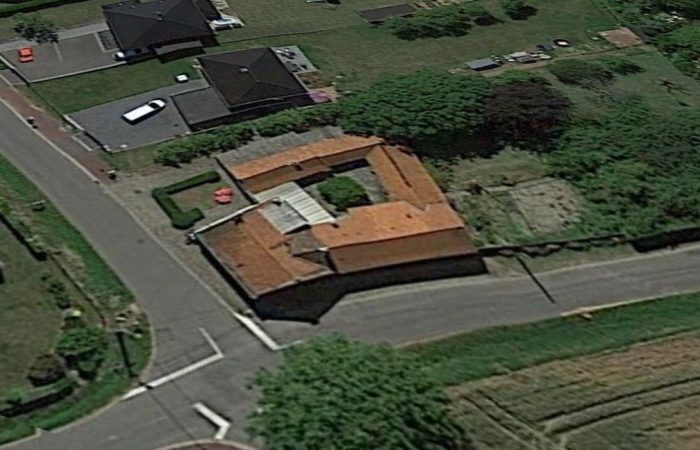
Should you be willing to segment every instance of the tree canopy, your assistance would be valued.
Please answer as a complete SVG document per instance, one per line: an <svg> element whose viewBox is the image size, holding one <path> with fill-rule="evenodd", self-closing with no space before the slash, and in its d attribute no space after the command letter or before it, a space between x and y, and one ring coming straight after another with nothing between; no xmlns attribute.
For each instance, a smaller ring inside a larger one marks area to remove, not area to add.
<svg viewBox="0 0 700 450"><path fill-rule="evenodd" d="M366 135L377 135L390 139L414 144L437 139L441 140L467 132L472 132L482 125L483 121L482 111L491 86L487 79L477 76L459 76L433 71L420 71L407 75L399 75L389 76L379 81L366 90L341 102L341 115L339 123L347 132Z"/></svg>
<svg viewBox="0 0 700 450"><path fill-rule="evenodd" d="M675 11L686 17L696 19L700 19L700 2L697 0L656 0L655 3L661 8L667 11Z"/></svg>
<svg viewBox="0 0 700 450"><path fill-rule="evenodd" d="M398 17L387 20L385 25L389 27L395 35L403 39L412 40L417 38L421 38L449 36L461 36L467 34L471 26L471 15L465 5L457 4L428 9L421 9L414 15L410 17Z"/></svg>
<svg viewBox="0 0 700 450"><path fill-rule="evenodd" d="M700 154L700 110L689 110L682 114L661 114L653 111L637 99L630 99L619 104L609 116L600 122L581 124L570 129L563 137L558 149L547 157L555 175L570 180L580 189L589 203L589 226L592 232L623 232L633 236L664 230L672 226L698 222L700 218Z"/></svg>
<svg viewBox="0 0 700 450"><path fill-rule="evenodd" d="M318 187L319 191L324 200L325 200L333 205L341 211L351 207L359 206L369 204L369 200L368 195L364 187L352 178L345 176L334 176L322 182Z"/></svg>
<svg viewBox="0 0 700 450"><path fill-rule="evenodd" d="M287 349L278 371L261 371L253 383L262 393L258 412L251 417L251 434L263 439L267 450L466 450L471 448L463 430L451 415L449 398L417 361L388 347L352 342L338 335L318 339Z"/></svg>
<svg viewBox="0 0 700 450"><path fill-rule="evenodd" d="M485 107L484 114L489 128L494 136L507 143L515 144L540 146L548 143L548 135L553 133L565 123L569 116L569 111L572 104L563 94L544 83L536 81L513 81L495 86L494 91Z"/></svg>

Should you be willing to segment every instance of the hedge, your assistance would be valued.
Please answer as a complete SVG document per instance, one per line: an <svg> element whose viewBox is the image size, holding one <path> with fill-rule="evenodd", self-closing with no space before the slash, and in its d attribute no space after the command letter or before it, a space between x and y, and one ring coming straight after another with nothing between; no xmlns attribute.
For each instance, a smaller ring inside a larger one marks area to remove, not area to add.
<svg viewBox="0 0 700 450"><path fill-rule="evenodd" d="M0 415L8 417L15 417L27 413L54 403L72 394L77 386L77 382L74 379L66 377L53 384L36 388L19 394L17 398L5 399L4 403L0 403Z"/></svg>
<svg viewBox="0 0 700 450"><path fill-rule="evenodd" d="M188 163L198 157L208 156L214 153L230 150L241 146L251 141L256 132L262 136L270 137L292 132L304 132L316 127L335 124L339 115L338 105L331 103L299 109L285 110L262 118L231 125L223 126L213 130L192 135L165 143L158 147L154 161L164 165L177 166L183 163Z"/></svg>
<svg viewBox="0 0 700 450"><path fill-rule="evenodd" d="M187 229L191 227L198 221L204 218L202 211L198 208L194 208L187 211L183 211L172 198L171 195L204 184L218 182L221 178L219 174L215 171L209 171L182 181L163 187L153 189L152 196L159 205L169 217L173 226L178 229Z"/></svg>
<svg viewBox="0 0 700 450"><path fill-rule="evenodd" d="M19 3L0 6L0 17L8 17L21 12L30 12L39 10L50 7L54 7L66 4L81 2L85 0L30 0Z"/></svg>

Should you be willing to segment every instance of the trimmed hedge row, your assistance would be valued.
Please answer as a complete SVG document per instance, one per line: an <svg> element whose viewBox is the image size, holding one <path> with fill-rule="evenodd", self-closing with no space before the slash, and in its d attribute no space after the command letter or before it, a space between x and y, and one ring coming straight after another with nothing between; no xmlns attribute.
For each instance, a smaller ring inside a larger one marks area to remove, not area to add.
<svg viewBox="0 0 700 450"><path fill-rule="evenodd" d="M215 171L209 171L182 181L163 187L153 189L152 196L159 205L169 217L173 226L178 229L187 229L191 227L198 221L204 218L202 211L198 208L183 211L172 198L171 195L204 184L218 182L221 178L219 174Z"/></svg>
<svg viewBox="0 0 700 450"><path fill-rule="evenodd" d="M11 398L6 398L3 403L0 403L0 415L7 417L15 417L38 409L54 403L61 399L65 398L73 393L77 386L77 382L71 378L64 378L50 385L36 388L32 390L16 394L16 396L11 395Z"/></svg>
<svg viewBox="0 0 700 450"><path fill-rule="evenodd" d="M20 3L0 6L0 17L8 17L21 12L32 12L50 7L54 7L66 4L81 2L85 0L28 0Z"/></svg>
<svg viewBox="0 0 700 450"><path fill-rule="evenodd" d="M213 130L185 137L165 143L158 147L154 161L164 165L177 166L183 163L188 163L198 157L208 156L214 153L230 150L243 145L252 140L256 132L262 136L270 137L292 132L304 132L316 127L335 124L339 115L339 107L335 104L325 104L317 106L297 109L285 110L262 118L217 128Z"/></svg>

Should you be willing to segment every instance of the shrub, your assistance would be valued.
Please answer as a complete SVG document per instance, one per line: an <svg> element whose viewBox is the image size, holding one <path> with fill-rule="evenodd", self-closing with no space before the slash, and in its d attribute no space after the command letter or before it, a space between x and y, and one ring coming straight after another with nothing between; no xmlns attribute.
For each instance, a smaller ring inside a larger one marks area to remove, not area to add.
<svg viewBox="0 0 700 450"><path fill-rule="evenodd" d="M14 23L13 30L19 35L25 39L37 42L39 44L58 41L58 36L55 30L55 23L52 21L43 17L38 13L31 13L27 14L21 13L13 17Z"/></svg>
<svg viewBox="0 0 700 450"><path fill-rule="evenodd" d="M387 20L385 24L396 36L402 39L411 40L418 38L438 37L447 36L461 36L467 34L471 26L471 20L472 18L466 5L457 4L429 9L421 9L414 15L410 17L398 17Z"/></svg>
<svg viewBox="0 0 700 450"><path fill-rule="evenodd" d="M62 363L57 357L51 354L46 354L38 357L34 362L30 368L27 377L34 386L43 386L57 381L65 376L65 371Z"/></svg>
<svg viewBox="0 0 700 450"><path fill-rule="evenodd" d="M358 182L351 178L346 176L335 176L325 181L319 185L319 191L324 199L335 206L340 210L345 210L351 207L365 205L369 203L369 199L365 190Z"/></svg>
<svg viewBox="0 0 700 450"><path fill-rule="evenodd" d="M233 149L242 146L252 139L256 131L262 136L274 136L292 132L303 132L315 127L335 124L339 114L338 105L330 103L317 106L299 109L291 109L278 112L262 118L236 124L223 126L206 132L195 134L162 144L158 147L154 161L160 164L176 167L183 163L188 163L198 157L208 156L214 153Z"/></svg>
<svg viewBox="0 0 700 450"><path fill-rule="evenodd" d="M469 3L467 4L461 5L464 10L475 23L482 26L491 25L497 23L498 19L489 11L481 5L476 3Z"/></svg>
<svg viewBox="0 0 700 450"><path fill-rule="evenodd" d="M610 82L614 77L614 73L608 68L599 62L570 59L571 60L559 60L552 63L547 68L557 79L566 84L579 85L589 87L604 85Z"/></svg>
<svg viewBox="0 0 700 450"><path fill-rule="evenodd" d="M523 12L527 7L527 6L524 0L500 0L501 7L505 14L512 18L522 18Z"/></svg>
<svg viewBox="0 0 700 450"><path fill-rule="evenodd" d="M178 229L187 229L191 227L198 221L204 218L204 215L200 209L195 208L185 211L182 210L172 198L171 195L204 184L218 182L221 178L217 171L209 171L165 187L155 188L152 192L152 196L170 219L173 226Z"/></svg>
<svg viewBox="0 0 700 450"><path fill-rule="evenodd" d="M52 279L49 281L48 279L48 285L47 290L51 296L55 304L58 308L63 310L67 309L71 307L72 303L70 296L66 289L65 285L59 280Z"/></svg>
<svg viewBox="0 0 700 450"><path fill-rule="evenodd" d="M606 68L615 74L620 75L629 75L643 72L644 70L641 66L625 58L609 56L605 56L597 59L597 62L601 63Z"/></svg>
<svg viewBox="0 0 700 450"><path fill-rule="evenodd" d="M104 330L91 325L86 324L85 322L80 321L62 331L55 349L57 353L66 360L70 367L75 367L79 361L94 359L100 355L104 350L107 342Z"/></svg>

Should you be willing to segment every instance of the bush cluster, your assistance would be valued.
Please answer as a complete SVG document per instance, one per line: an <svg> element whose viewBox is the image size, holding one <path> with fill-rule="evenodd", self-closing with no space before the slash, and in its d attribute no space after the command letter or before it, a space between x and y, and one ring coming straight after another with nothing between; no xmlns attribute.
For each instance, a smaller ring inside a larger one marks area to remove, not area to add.
<svg viewBox="0 0 700 450"><path fill-rule="evenodd" d="M366 191L363 186L353 179L346 176L335 176L325 181L319 185L319 191L324 200L332 204L339 210L344 211L351 207L365 205L369 203L369 199Z"/></svg>
<svg viewBox="0 0 700 450"><path fill-rule="evenodd" d="M498 21L487 9L480 5L472 3L466 4L457 4L428 9L421 9L414 15L410 17L398 17L387 20L384 24L400 39L412 40L419 38L434 38L446 36L461 36L467 34L473 23L480 25L491 25Z"/></svg>
<svg viewBox="0 0 700 450"><path fill-rule="evenodd" d="M547 69L560 81L566 84L577 85L588 87L598 87L607 84L613 80L615 75L613 71L600 62L575 59L569 59L567 60L557 60L547 66Z"/></svg>
<svg viewBox="0 0 700 450"><path fill-rule="evenodd" d="M49 275L42 277L42 279L46 284L46 290L50 295L54 303L59 309L64 310L69 308L73 305L70 296L67 290L65 284Z"/></svg>
<svg viewBox="0 0 700 450"><path fill-rule="evenodd" d="M169 217L173 226L178 229L187 229L193 226L198 221L205 217L199 208L193 208L184 212L171 197L174 194L203 184L219 182L221 176L215 171L209 171L182 181L163 187L153 189L152 196L159 205Z"/></svg>
<svg viewBox="0 0 700 450"><path fill-rule="evenodd" d="M274 136L292 132L303 132L315 127L335 124L339 111L337 104L325 104L309 108L285 110L262 118L236 124L219 127L213 130L189 136L160 145L154 159L156 163L173 166L191 162L195 158L233 149L248 143L253 137L256 132L263 136Z"/></svg>
<svg viewBox="0 0 700 450"><path fill-rule="evenodd" d="M34 386L44 386L55 382L62 378L66 375L63 365L59 358L52 354L45 354L38 357L33 363L29 370L27 377Z"/></svg>
<svg viewBox="0 0 700 450"><path fill-rule="evenodd" d="M107 345L106 335L104 330L79 319L75 319L67 321L54 350L65 360L67 366L72 369L77 369L81 377L85 379L92 379L96 374L105 352Z"/></svg>
<svg viewBox="0 0 700 450"><path fill-rule="evenodd" d="M198 157L208 156L216 152L224 151L230 149L243 145L251 139L254 133L252 128L246 123L232 125L221 127L212 131L193 135L163 144L158 149L154 160L158 163L165 165L176 167L183 163L188 163Z"/></svg>

